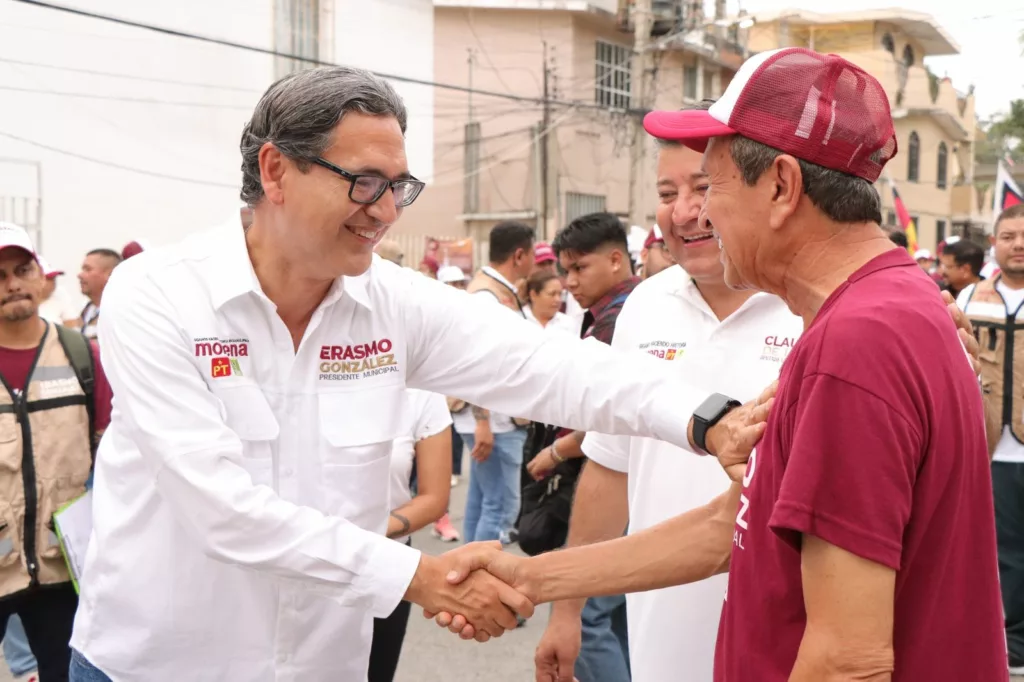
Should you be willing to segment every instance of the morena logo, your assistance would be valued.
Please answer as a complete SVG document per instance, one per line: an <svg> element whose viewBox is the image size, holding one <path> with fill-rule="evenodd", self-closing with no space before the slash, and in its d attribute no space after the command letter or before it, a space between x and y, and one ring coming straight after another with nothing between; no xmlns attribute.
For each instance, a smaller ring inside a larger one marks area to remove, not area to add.
<svg viewBox="0 0 1024 682"><path fill-rule="evenodd" d="M371 343L340 346L321 346L320 360L360 360L392 351L393 345L390 339L385 338Z"/></svg>
<svg viewBox="0 0 1024 682"><path fill-rule="evenodd" d="M247 357L248 353L247 342L217 342L197 342L195 345L195 354L198 357L215 356L240 357Z"/></svg>

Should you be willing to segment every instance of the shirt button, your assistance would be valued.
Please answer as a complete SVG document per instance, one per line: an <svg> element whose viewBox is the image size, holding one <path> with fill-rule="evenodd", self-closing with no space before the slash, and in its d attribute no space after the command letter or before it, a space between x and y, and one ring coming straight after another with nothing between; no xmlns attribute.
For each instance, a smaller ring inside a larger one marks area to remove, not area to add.
<svg viewBox="0 0 1024 682"><path fill-rule="evenodd" d="M282 473L286 477L290 477L294 474L293 469L289 468L285 468Z"/></svg>

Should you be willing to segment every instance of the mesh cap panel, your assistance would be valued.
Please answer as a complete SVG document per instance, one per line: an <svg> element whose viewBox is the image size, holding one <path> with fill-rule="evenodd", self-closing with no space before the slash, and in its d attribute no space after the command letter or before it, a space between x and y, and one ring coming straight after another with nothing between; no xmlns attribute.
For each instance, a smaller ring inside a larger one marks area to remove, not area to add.
<svg viewBox="0 0 1024 682"><path fill-rule="evenodd" d="M860 177L871 182L877 180L885 164L896 154L897 146L887 94L877 80L855 65L835 55L825 55L801 48L781 51L767 59L749 79L739 96L729 118L728 125L738 133L811 163Z"/></svg>

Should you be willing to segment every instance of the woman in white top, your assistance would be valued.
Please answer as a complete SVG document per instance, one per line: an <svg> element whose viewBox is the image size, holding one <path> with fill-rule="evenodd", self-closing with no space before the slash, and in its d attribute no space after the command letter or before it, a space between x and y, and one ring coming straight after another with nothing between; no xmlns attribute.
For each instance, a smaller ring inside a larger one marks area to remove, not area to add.
<svg viewBox="0 0 1024 682"><path fill-rule="evenodd" d="M436 521L445 514L449 501L451 470L451 417L444 397L430 392L408 389L405 396L402 433L393 443L391 457L390 506L392 510L388 521L387 536L408 545L412 533ZM403 600L387 619L375 619L367 682L391 682L396 670L410 612L411 604Z"/></svg>
<svg viewBox="0 0 1024 682"><path fill-rule="evenodd" d="M573 326L573 318L559 311L562 301L562 294L563 288L561 282L557 276L546 270L536 270L526 281L526 291L530 304L523 309L527 319L550 331L574 333Z"/></svg>

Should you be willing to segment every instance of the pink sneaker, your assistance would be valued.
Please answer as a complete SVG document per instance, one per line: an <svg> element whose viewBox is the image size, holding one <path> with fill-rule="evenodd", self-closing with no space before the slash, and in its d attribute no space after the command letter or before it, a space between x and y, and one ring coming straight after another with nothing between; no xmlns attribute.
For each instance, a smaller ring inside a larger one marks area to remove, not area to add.
<svg viewBox="0 0 1024 682"><path fill-rule="evenodd" d="M446 514L434 524L431 532L433 536L440 539L444 542L457 542L461 539L458 532L454 527L451 522L448 514Z"/></svg>

